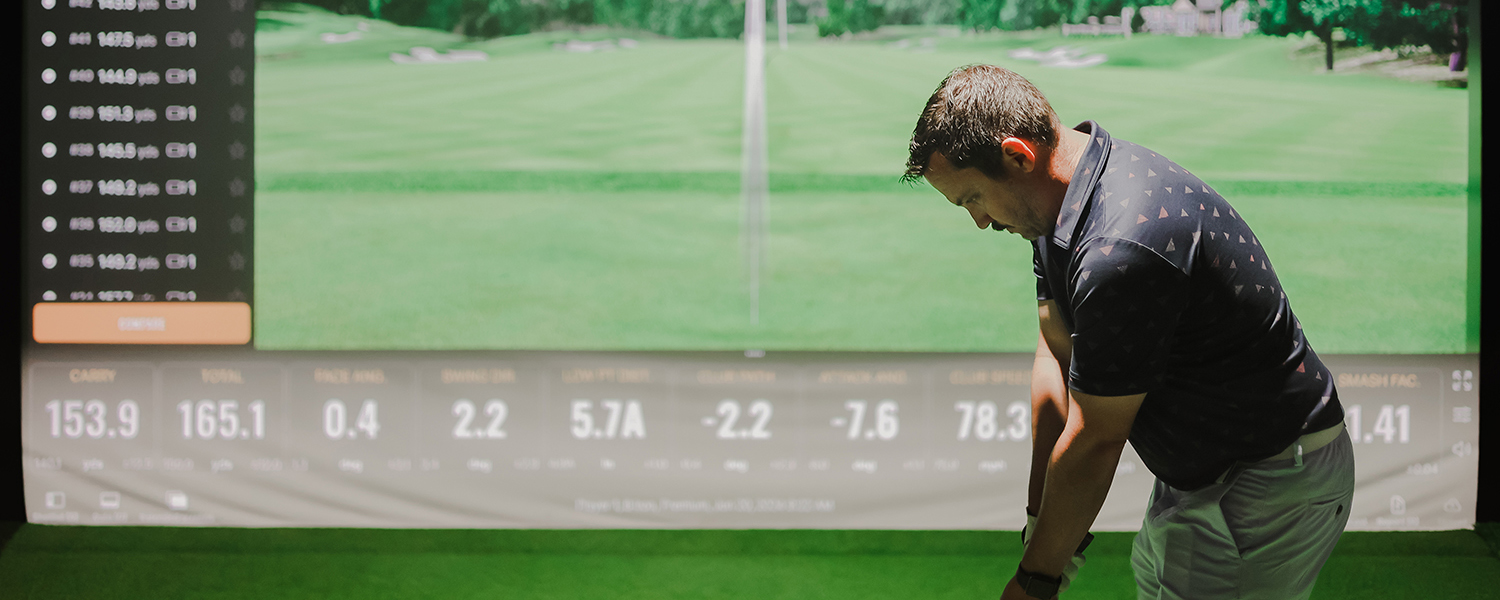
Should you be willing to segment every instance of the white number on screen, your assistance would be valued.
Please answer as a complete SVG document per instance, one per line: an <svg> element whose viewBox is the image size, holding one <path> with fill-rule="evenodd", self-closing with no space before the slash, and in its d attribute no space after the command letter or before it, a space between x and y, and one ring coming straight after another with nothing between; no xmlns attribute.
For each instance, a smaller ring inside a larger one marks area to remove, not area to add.
<svg viewBox="0 0 1500 600"><path fill-rule="evenodd" d="M467 399L460 399L454 402L452 412L459 419L453 430L453 436L457 439L472 439L479 438L502 439L507 436L502 426L508 414L508 408L505 402L499 399L489 399L484 406L484 414L491 418L486 429L478 431L471 430L470 426L478 413L475 404Z"/></svg>
<svg viewBox="0 0 1500 600"><path fill-rule="evenodd" d="M130 439L135 437L139 430L139 406L131 399L120 400L116 407L117 424L112 428L108 421L108 406L105 402L96 399L87 401L79 400L54 400L47 402L44 406L50 417L50 433L53 438L64 437L75 439L87 436L93 439L119 438Z"/></svg>
<svg viewBox="0 0 1500 600"><path fill-rule="evenodd" d="M845 434L848 440L867 439L889 440L896 437L899 432L899 408L896 402L889 400L883 400L876 403L875 422L873 429L863 429L863 420L867 411L867 400L849 400L844 403L845 409L851 413L848 419L848 428Z"/></svg>
<svg viewBox="0 0 1500 600"><path fill-rule="evenodd" d="M1409 405L1382 405L1369 432L1362 431L1362 405L1347 405L1345 409L1345 419L1352 443L1373 443L1378 437L1385 443L1410 443L1410 418L1411 410Z"/></svg>
<svg viewBox="0 0 1500 600"><path fill-rule="evenodd" d="M1030 426L1029 404L1020 401L1008 404L1005 413L1011 419L1010 426L1002 429L999 417L999 406L993 401L960 401L955 403L955 410L961 413L957 439L963 441L972 438L982 441L1026 440L1029 436Z"/></svg>
<svg viewBox="0 0 1500 600"><path fill-rule="evenodd" d="M646 437L642 407L639 401L606 399L598 403L606 410L603 426L596 422L593 412L594 402L586 399L578 399L571 402L571 432L576 439L640 439Z"/></svg>
<svg viewBox="0 0 1500 600"><path fill-rule="evenodd" d="M378 421L378 407L376 402L370 399L364 400L355 419L353 428L348 428L347 419L347 410L343 402L338 399L330 399L325 404L323 413L324 421L324 432L331 439L354 439L362 432L369 439L376 439L380 427Z"/></svg>
<svg viewBox="0 0 1500 600"><path fill-rule="evenodd" d="M257 400L250 402L247 407L251 417L250 423L242 425L238 413L239 403L235 400L200 400L196 404L190 400L185 400L176 405L182 416L182 431L184 439L204 439L265 439L265 409L263 401Z"/></svg>
<svg viewBox="0 0 1500 600"><path fill-rule="evenodd" d="M720 424L716 434L719 439L748 439L761 440L771 438L771 433L767 428L773 412L772 404L762 398L751 402L748 408L748 414L756 420L748 430L736 430L735 425L741 413L740 404L734 399L725 399L718 404L716 412L720 418Z"/></svg>

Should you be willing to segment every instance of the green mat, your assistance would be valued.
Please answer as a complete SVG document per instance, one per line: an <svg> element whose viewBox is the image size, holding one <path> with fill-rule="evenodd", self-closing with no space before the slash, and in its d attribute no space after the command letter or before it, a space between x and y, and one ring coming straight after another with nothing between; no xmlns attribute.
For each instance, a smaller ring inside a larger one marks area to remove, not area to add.
<svg viewBox="0 0 1500 600"><path fill-rule="evenodd" d="M643 598L745 599L788 598L983 598L996 596L1020 557L1016 532L938 531L458 530L96 528L21 525L0 556L0 598L444 598ZM1500 561L1486 540L1472 531L1346 534L1320 578L1313 598L1371 598L1475 599L1500 597ZM1088 565L1066 599L1131 599L1135 594L1128 561L1132 533L1102 533L1091 548Z"/></svg>

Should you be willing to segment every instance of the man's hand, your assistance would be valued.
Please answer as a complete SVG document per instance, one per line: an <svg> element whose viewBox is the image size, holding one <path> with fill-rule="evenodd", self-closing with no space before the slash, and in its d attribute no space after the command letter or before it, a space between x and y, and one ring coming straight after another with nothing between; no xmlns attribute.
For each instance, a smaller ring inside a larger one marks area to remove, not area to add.
<svg viewBox="0 0 1500 600"><path fill-rule="evenodd" d="M1078 572L1087 561L1083 551L1092 540L1091 534L1086 534L1085 540L1081 545L1061 574L1061 583L1059 587L1059 594L1066 591L1072 581L1076 579ZM1023 550L1028 547L1031 540L1031 534L1035 529L1037 516L1028 513L1026 526L1022 531L1022 538Z"/></svg>

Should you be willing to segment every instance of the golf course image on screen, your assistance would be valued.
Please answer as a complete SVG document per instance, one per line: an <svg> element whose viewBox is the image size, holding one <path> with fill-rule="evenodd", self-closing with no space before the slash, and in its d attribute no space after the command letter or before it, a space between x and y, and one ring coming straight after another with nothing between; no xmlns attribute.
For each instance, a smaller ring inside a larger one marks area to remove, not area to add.
<svg viewBox="0 0 1500 600"><path fill-rule="evenodd" d="M913 125L927 97L950 70L971 63L998 64L1028 77L1048 96L1066 127L1094 119L1114 136L1150 147L1192 171L1230 200L1260 237L1314 348L1323 353L1455 353L1465 347L1467 91L1362 73L1322 72L1320 52L1298 52L1303 40L1252 34L1239 39L1148 35L1064 38L1055 30L978 33L940 26L888 26L857 36L821 40L812 24L795 24L783 49L773 21L767 29L765 89L770 188L762 270L752 291L742 252L741 158L746 44L739 39L673 39L638 30L590 26L483 39L294 4L262 4L256 38L255 345L273 350L746 350L1028 352L1037 346L1037 318L1030 246L1018 236L975 229L970 217L927 185L899 183ZM1080 56L1105 55L1099 64L1069 69L1024 58L1059 48Z"/></svg>

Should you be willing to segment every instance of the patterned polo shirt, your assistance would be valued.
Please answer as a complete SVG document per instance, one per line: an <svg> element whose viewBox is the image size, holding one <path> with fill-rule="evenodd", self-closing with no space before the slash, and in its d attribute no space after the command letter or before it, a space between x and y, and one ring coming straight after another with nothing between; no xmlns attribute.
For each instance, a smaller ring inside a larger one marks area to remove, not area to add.
<svg viewBox="0 0 1500 600"><path fill-rule="evenodd" d="M1055 300L1073 343L1069 388L1102 397L1146 393L1128 439L1147 466L1162 482L1188 491L1210 484L1237 461L1254 461L1280 453L1301 435L1338 424L1344 418L1331 375L1308 344L1263 246L1239 213L1212 188L1180 166L1142 146L1114 138L1091 120L1076 127L1091 136L1069 187L1053 235L1033 241L1039 300Z"/></svg>

